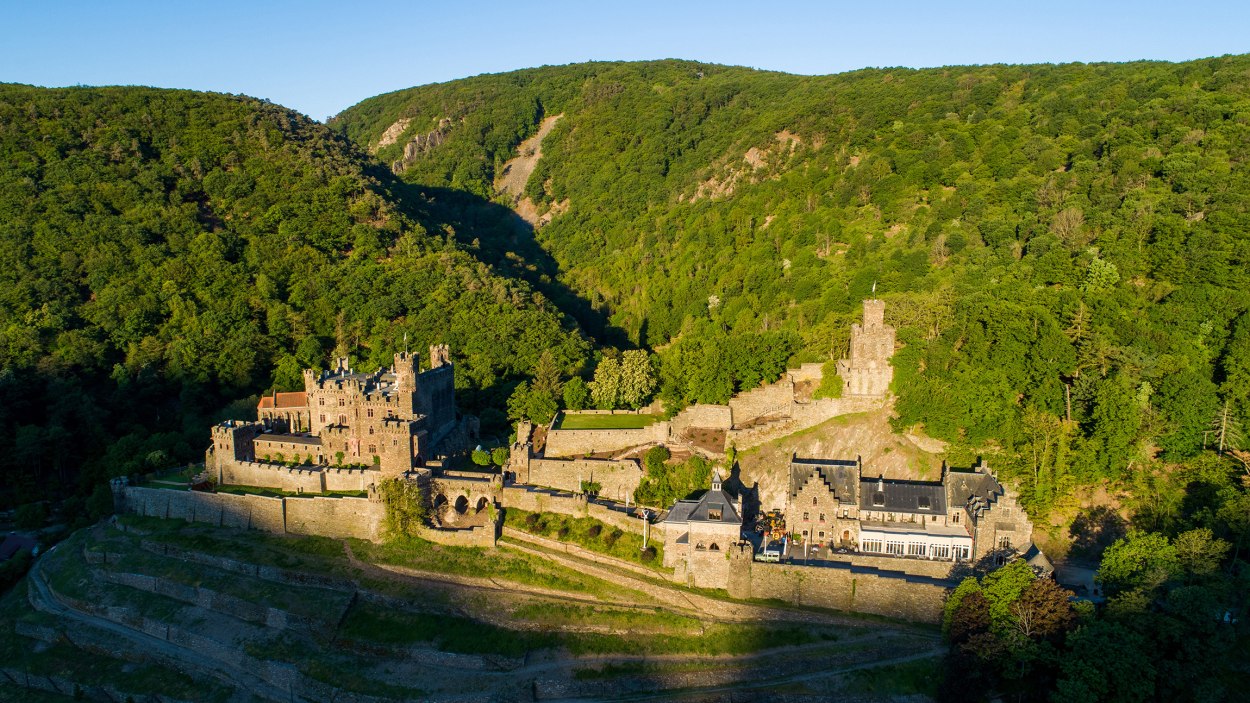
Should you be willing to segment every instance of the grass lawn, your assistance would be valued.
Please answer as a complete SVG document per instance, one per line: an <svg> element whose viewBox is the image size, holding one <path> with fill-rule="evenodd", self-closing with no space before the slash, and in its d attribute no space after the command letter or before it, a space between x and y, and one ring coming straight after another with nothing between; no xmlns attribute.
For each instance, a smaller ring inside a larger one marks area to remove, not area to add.
<svg viewBox="0 0 1250 703"><path fill-rule="evenodd" d="M655 551L648 553L642 552L642 539L640 535L616 528L589 517L578 518L552 513L534 513L515 508L505 508L505 525L529 533L578 545L586 549L658 569L663 561L662 542L653 539L650 545Z"/></svg>
<svg viewBox="0 0 1250 703"><path fill-rule="evenodd" d="M659 419L659 415L645 414L571 414L565 413L561 415L559 423L556 429L565 430L598 429L637 429L647 427Z"/></svg>

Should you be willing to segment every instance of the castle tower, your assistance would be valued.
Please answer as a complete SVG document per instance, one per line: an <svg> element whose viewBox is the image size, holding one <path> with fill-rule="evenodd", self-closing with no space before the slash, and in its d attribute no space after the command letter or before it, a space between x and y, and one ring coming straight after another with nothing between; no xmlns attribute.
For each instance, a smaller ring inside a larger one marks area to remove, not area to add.
<svg viewBox="0 0 1250 703"><path fill-rule="evenodd" d="M864 300L863 324L853 324L848 359L840 360L837 365L839 374L844 381L844 396L884 397L888 393L894 370L890 364L895 344L895 329L884 323L885 302L881 300Z"/></svg>
<svg viewBox="0 0 1250 703"><path fill-rule="evenodd" d="M403 351L395 354L393 370L396 377L396 390L401 393L413 393L416 389L416 379L418 372L418 360L416 355Z"/></svg>
<svg viewBox="0 0 1250 703"><path fill-rule="evenodd" d="M303 372L304 387L305 393L310 395L318 388L317 378L317 374L315 369L304 369Z"/></svg>
<svg viewBox="0 0 1250 703"><path fill-rule="evenodd" d="M430 366L431 370L446 366L451 365L449 346L446 344L439 344L429 346L430 362Z"/></svg>

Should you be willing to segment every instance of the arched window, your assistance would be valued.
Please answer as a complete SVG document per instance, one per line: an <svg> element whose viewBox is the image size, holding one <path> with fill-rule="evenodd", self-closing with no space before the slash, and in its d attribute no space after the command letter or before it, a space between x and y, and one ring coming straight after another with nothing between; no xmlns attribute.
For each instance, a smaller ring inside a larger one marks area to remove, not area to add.
<svg viewBox="0 0 1250 703"><path fill-rule="evenodd" d="M709 547L709 551L719 551L719 547L716 543L712 543Z"/></svg>
<svg viewBox="0 0 1250 703"><path fill-rule="evenodd" d="M813 496L812 501L812 505L815 506L817 505L817 500L818 500L816 496Z"/></svg>

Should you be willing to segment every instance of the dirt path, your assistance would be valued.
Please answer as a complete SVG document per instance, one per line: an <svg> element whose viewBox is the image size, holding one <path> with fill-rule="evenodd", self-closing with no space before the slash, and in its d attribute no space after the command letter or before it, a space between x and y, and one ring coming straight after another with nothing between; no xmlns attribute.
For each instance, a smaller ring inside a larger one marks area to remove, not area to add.
<svg viewBox="0 0 1250 703"><path fill-rule="evenodd" d="M44 567L50 552L37 560L28 576L28 599L35 609L62 619L81 623L120 637L142 650L157 657L177 662L181 668L205 672L240 690L273 701L291 701L293 693L275 687L246 669L214 659L204 653L180 646L100 617L71 608L63 603L47 583Z"/></svg>

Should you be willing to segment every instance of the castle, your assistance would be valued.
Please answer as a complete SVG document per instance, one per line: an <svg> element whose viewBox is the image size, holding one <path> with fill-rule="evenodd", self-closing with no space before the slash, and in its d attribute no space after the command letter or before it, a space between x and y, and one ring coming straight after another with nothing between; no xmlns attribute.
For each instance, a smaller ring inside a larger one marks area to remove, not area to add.
<svg viewBox="0 0 1250 703"><path fill-rule="evenodd" d="M284 392L260 398L257 422L227 421L212 427L212 443L206 454L206 470L218 484L259 486L306 492L368 489L378 478L402 475L424 465L427 460L462 449L476 434L476 423L458 418L455 407L454 370L447 345L430 346L429 368L421 372L417 356L408 352L396 353L393 367L365 373L353 370L345 358L338 359L334 369L320 374L311 369L304 370L304 391ZM290 466L282 472L274 471L281 463Z"/></svg>

